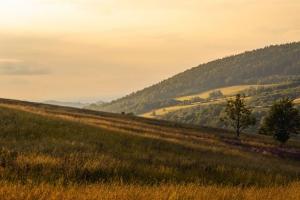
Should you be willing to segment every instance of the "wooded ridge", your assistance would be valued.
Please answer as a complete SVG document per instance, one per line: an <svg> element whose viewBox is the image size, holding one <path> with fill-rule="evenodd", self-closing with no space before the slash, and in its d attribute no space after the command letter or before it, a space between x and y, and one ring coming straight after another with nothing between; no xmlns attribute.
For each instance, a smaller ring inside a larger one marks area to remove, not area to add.
<svg viewBox="0 0 300 200"><path fill-rule="evenodd" d="M180 104L180 102L172 98L188 95L192 95L212 89L228 86L248 84L276 84L290 79L297 80L300 76L300 42L288 43L288 44L268 46L260 49L254 50L212 61L187 70L161 82L111 102L99 105L92 104L86 107L89 109L121 113L121 112L139 114L147 112L156 109Z"/></svg>

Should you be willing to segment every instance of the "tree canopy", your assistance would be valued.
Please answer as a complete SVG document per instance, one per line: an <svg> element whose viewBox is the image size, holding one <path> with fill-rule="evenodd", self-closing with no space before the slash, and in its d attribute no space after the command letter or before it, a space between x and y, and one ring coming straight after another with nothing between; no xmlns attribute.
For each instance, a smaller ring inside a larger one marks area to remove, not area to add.
<svg viewBox="0 0 300 200"><path fill-rule="evenodd" d="M300 116L299 109L295 108L292 100L288 97L287 98L281 99L276 101L271 107L269 111L267 116L263 119L263 125L259 128L259 133L271 135L278 141L282 142L280 143L285 143L288 139L296 134L300 134Z"/></svg>
<svg viewBox="0 0 300 200"><path fill-rule="evenodd" d="M235 99L230 98L230 99L226 101L225 115L221 117L220 116L220 121L226 125L227 125L235 129L237 136L238 137L243 130L250 127L251 126L255 125L257 121L255 117L251 116L251 114L252 110L246 107L244 99L241 99L241 95L237 94Z"/></svg>

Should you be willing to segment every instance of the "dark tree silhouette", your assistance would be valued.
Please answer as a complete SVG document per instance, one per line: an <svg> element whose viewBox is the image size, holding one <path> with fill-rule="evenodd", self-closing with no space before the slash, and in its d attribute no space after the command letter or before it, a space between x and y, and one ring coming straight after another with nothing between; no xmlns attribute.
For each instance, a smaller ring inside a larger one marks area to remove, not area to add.
<svg viewBox="0 0 300 200"><path fill-rule="evenodd" d="M252 110L246 107L245 104L245 100L241 99L241 95L237 94L235 99L230 98L230 99L226 101L225 116L220 117L219 120L226 125L231 127L235 129L237 136L238 138L240 134L244 129L245 129L256 124L257 123L257 119L255 117L251 116Z"/></svg>
<svg viewBox="0 0 300 200"><path fill-rule="evenodd" d="M263 124L259 129L259 133L264 134L273 135L274 138L282 143L285 143L288 139L296 134L300 134L300 114L298 109L294 107L293 100L292 100L288 97L286 98L277 100L272 106L269 111L267 116L263 119Z"/></svg>

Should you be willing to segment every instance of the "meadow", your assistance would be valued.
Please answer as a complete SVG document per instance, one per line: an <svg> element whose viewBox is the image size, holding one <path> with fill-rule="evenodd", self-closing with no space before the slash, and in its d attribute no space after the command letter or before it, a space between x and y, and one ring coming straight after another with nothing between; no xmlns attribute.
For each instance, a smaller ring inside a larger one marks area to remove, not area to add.
<svg viewBox="0 0 300 200"><path fill-rule="evenodd" d="M247 133L243 133L237 140L233 131L187 124L126 115L47 105L36 103L0 99L0 122L1 126L0 139L0 199L160 199L300 199L300 141L291 140L284 146L279 146L271 137Z"/></svg>
<svg viewBox="0 0 300 200"><path fill-rule="evenodd" d="M270 86L268 85L238 85L236 86L224 87L206 91L198 94L186 96L176 98L174 99L182 101L187 100L189 100L193 98L198 97L204 99L209 98L209 93L213 92L214 91L220 90L224 96L233 95L237 94L238 92L248 88L252 87L256 88L260 86ZM198 105L197 103L193 104L187 105L182 105L166 107L154 110L157 116L158 115L162 115L167 113L170 112L186 108L192 107ZM156 117L152 115L153 110L149 112L147 112L140 115L138 116L150 118L154 118ZM205 103L201 103L202 105L206 105L214 103L217 103L226 100L220 100L219 98L219 100L211 102Z"/></svg>
<svg viewBox="0 0 300 200"><path fill-rule="evenodd" d="M205 99L209 97L209 93L220 90L221 91L223 95L234 95L238 93L238 92L251 87L257 88L258 87L262 86L266 87L271 85L235 85L237 86L233 86L218 88L214 89L203 92L198 94L186 96L184 96L176 98L176 100L184 101L185 100L189 100L195 97L199 97Z"/></svg>
<svg viewBox="0 0 300 200"><path fill-rule="evenodd" d="M172 106L158 109L154 110L156 114L157 115L162 115L167 113L173 111L181 109L188 108L194 106L196 106L192 104L190 105L184 105ZM148 112L140 115L138 116L150 118L155 118L156 116L153 116L152 113L154 111L150 111L152 112Z"/></svg>

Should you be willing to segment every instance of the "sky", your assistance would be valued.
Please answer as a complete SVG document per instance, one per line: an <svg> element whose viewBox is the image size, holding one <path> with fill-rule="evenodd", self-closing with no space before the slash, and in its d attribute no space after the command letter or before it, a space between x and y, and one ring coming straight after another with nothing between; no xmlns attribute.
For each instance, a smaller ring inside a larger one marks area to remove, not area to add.
<svg viewBox="0 0 300 200"><path fill-rule="evenodd" d="M145 0L0 0L0 98L5 98L32 101L41 101L50 100L92 102L99 100L109 100L126 95L152 85L188 69L213 60L271 45L300 41L300 0Z"/></svg>

